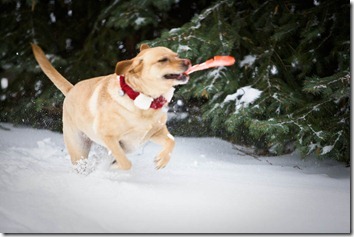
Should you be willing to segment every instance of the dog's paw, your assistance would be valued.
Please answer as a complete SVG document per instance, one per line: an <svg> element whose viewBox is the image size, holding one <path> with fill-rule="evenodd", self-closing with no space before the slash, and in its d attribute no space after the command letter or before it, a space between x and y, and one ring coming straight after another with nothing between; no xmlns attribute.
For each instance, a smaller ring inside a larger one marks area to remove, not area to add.
<svg viewBox="0 0 354 237"><path fill-rule="evenodd" d="M164 154L163 152L159 154L155 159L156 170L157 169L161 169L165 167L166 167L166 166L170 159L170 154Z"/></svg>
<svg viewBox="0 0 354 237"><path fill-rule="evenodd" d="M129 160L125 160L127 161L121 162L114 161L111 166L111 168L116 169L127 170L131 169L132 165L132 164Z"/></svg>

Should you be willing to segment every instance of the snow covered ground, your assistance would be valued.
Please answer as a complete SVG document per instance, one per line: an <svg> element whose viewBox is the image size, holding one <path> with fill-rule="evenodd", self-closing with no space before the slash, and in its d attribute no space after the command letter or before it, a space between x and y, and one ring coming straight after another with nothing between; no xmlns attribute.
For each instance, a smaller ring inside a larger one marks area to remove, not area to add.
<svg viewBox="0 0 354 237"><path fill-rule="evenodd" d="M2 123L0 130L0 231L4 233L160 233L350 233L350 169L334 161L319 161L313 158L302 161L296 152L290 155L279 157L254 157L245 154L231 144L216 138L176 138L177 144L171 161L164 170L155 171L153 160L159 150L159 146L149 143L141 150L129 156L133 164L132 170L128 171L113 170L108 167L112 159L103 147L95 146L86 165L86 169L78 173L72 167L64 145L62 135L51 131L26 128L16 128L9 124Z"/></svg>

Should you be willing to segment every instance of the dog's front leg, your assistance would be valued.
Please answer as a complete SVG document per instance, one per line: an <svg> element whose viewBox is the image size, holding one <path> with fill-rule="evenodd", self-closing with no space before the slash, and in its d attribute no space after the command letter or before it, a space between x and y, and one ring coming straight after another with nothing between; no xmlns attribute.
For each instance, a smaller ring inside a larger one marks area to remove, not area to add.
<svg viewBox="0 0 354 237"><path fill-rule="evenodd" d="M164 168L166 166L170 159L172 151L175 145L174 137L170 134L166 126L163 127L163 128L156 133L151 137L151 140L156 143L163 146L163 149L158 155L155 159L156 167L158 169Z"/></svg>
<svg viewBox="0 0 354 237"><path fill-rule="evenodd" d="M106 136L103 140L107 148L111 151L117 162L120 169L126 170L130 169L132 165L130 161L127 158L125 154L125 153L120 145L118 140L116 137L110 136Z"/></svg>

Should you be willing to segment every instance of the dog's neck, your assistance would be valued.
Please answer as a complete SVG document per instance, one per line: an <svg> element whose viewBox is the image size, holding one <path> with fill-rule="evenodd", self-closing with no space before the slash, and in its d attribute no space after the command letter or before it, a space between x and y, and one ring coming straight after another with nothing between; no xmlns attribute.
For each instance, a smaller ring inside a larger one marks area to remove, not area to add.
<svg viewBox="0 0 354 237"><path fill-rule="evenodd" d="M119 92L120 95L123 96L127 94L129 98L133 100L135 105L136 106L141 109L146 110L150 108L155 109L160 109L172 99L174 88L172 88L166 93L156 98L153 98L149 96L142 93L136 91L132 88L126 83L124 75L117 75L117 78L119 81L121 89Z"/></svg>

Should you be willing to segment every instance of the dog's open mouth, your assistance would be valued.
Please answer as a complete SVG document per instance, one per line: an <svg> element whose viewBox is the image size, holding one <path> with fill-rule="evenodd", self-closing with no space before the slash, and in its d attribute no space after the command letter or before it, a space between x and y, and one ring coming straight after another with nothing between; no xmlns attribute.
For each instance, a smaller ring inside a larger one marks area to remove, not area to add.
<svg viewBox="0 0 354 237"><path fill-rule="evenodd" d="M171 79L180 81L184 81L188 80L189 76L188 75L184 73L179 73L181 74L168 74L164 75L164 78L167 79Z"/></svg>

